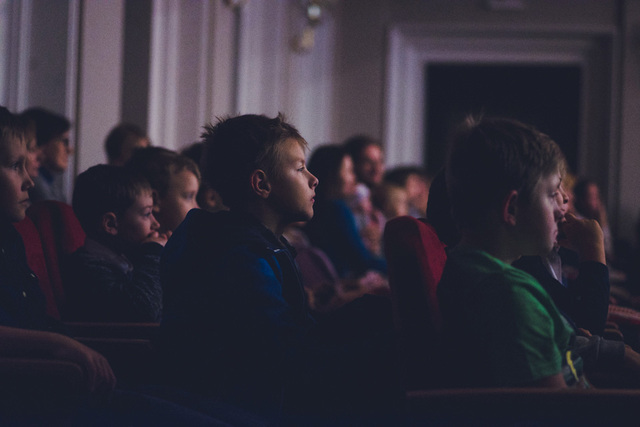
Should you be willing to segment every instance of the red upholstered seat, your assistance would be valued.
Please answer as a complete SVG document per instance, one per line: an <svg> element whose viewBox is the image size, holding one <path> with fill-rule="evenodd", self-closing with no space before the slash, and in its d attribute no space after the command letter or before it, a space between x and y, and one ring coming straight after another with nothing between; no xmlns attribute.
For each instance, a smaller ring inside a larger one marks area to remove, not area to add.
<svg viewBox="0 0 640 427"><path fill-rule="evenodd" d="M413 389L437 386L438 381L435 375L439 357L439 341L442 322L436 292L446 261L445 245L440 241L433 227L424 220L406 216L391 219L386 225L383 238L385 254L388 264L388 269L394 312L394 318L400 341L400 358L404 366L405 388Z"/></svg>
<svg viewBox="0 0 640 427"><path fill-rule="evenodd" d="M15 224L15 227L21 235L25 246L25 250L28 264L31 270L35 273L39 280L39 284L45 296L47 304L47 314L57 319L61 319L51 284L50 278L39 232L32 220L27 215L23 220Z"/></svg>
<svg viewBox="0 0 640 427"><path fill-rule="evenodd" d="M71 206L59 201L48 200L34 203L27 211L27 216L32 220L39 232L49 278L50 287L58 310L64 317L64 291L60 267L60 262L64 256L73 252L84 244L86 236Z"/></svg>

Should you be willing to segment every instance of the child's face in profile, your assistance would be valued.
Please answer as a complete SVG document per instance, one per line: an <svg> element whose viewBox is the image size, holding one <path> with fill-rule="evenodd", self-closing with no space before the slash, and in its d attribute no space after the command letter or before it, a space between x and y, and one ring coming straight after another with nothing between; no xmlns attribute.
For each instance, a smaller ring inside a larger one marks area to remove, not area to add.
<svg viewBox="0 0 640 427"><path fill-rule="evenodd" d="M187 169L184 169L176 173L172 173L166 194L159 200L156 209L156 216L160 224L161 231L174 231L183 220L191 209L198 208L196 197L199 187L199 183L195 174Z"/></svg>
<svg viewBox="0 0 640 427"><path fill-rule="evenodd" d="M153 214L153 199L151 190L140 193L134 202L118 219L118 237L131 244L137 245L142 243L154 232L158 230L159 224Z"/></svg>
<svg viewBox="0 0 640 427"><path fill-rule="evenodd" d="M297 139L290 138L282 143L281 151L280 174L272 182L272 189L269 196L271 204L280 215L285 226L293 222L310 220L313 216L313 207L316 187L318 183L317 178L307 170L304 150Z"/></svg>
<svg viewBox="0 0 640 427"><path fill-rule="evenodd" d="M24 140L17 138L11 138L0 147L0 212L1 220L5 222L18 222L24 219L26 210L30 203L29 199L28 190L34 186L34 184L26 170L26 160L27 152Z"/></svg>
<svg viewBox="0 0 640 427"><path fill-rule="evenodd" d="M371 187L375 186L381 183L383 179L385 170L384 155L381 148L376 145L372 144L363 149L359 163L356 166L358 177L366 184Z"/></svg>
<svg viewBox="0 0 640 427"><path fill-rule="evenodd" d="M67 131L41 146L41 161L44 166L49 169L56 172L62 172L66 170L68 166L70 156L73 151L70 145L69 139L70 137L69 132Z"/></svg>
<svg viewBox="0 0 640 427"><path fill-rule="evenodd" d="M564 211L560 196L561 188L561 173L554 173L541 178L534 188L529 204L519 203L518 208L519 212L516 225L520 232L519 240L523 247L523 254L546 256L553 248L557 240L558 224L564 217Z"/></svg>

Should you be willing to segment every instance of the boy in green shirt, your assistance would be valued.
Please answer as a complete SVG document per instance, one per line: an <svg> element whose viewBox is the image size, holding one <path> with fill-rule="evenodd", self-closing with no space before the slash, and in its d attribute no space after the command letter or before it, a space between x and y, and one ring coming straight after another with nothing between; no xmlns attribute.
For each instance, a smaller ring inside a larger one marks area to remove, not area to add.
<svg viewBox="0 0 640 427"><path fill-rule="evenodd" d="M558 195L563 173L564 160L560 149L550 138L531 127L510 119L470 119L454 140L446 165L448 190L453 214L461 234L461 242L450 254L438 289L448 353L452 363L450 377L457 386L538 386L558 388L567 386L563 372L574 337L572 329L559 313L549 295L534 278L509 265L523 255L546 255L551 251L558 235L558 224L563 217ZM568 378L578 379L579 374L569 361Z"/></svg>

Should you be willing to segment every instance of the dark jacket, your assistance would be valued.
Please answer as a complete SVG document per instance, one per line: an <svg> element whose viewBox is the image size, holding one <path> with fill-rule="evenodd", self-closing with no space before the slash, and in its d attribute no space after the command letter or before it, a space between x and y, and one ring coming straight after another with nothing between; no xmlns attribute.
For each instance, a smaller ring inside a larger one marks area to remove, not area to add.
<svg viewBox="0 0 640 427"><path fill-rule="evenodd" d="M608 269L606 265L593 261L579 262L577 278L562 278L565 283L556 280L545 266L541 257L535 256L527 256L515 261L513 265L531 274L536 278L549 294L560 311L573 322L575 326L589 330L591 333L601 335L604 331L608 313L610 287ZM564 265L566 258L572 254L562 249L560 253Z"/></svg>
<svg viewBox="0 0 640 427"><path fill-rule="evenodd" d="M143 322L159 322L162 306L162 293L159 269L160 258L163 248L160 244L153 242L143 244L129 257L115 252L106 246L88 237L84 245L66 259L64 271L66 303L64 309L64 318L72 321Z"/></svg>
<svg viewBox="0 0 640 427"><path fill-rule="evenodd" d="M46 315L46 301L43 293L39 286L39 280L28 266L23 241L19 233L12 224L0 225L0 325L37 330L67 333L66 328L58 321Z"/></svg>
<svg viewBox="0 0 640 427"><path fill-rule="evenodd" d="M304 229L313 245L322 249L331 260L341 277L356 277L362 275L368 270L374 270L387 274L387 267L386 260L375 255L367 249L358 231L354 214L345 202L341 200L318 201L314 208L314 216L306 225Z"/></svg>
<svg viewBox="0 0 640 427"><path fill-rule="evenodd" d="M253 403L276 404L280 401L284 385L294 374L301 358L300 353L309 331L316 323L308 313L300 276L294 261L293 250L284 239L280 240L252 216L225 211L214 213L196 209L191 211L169 240L162 255L161 272L164 305L158 347L163 361L171 371L169 379L172 383L222 398Z"/></svg>

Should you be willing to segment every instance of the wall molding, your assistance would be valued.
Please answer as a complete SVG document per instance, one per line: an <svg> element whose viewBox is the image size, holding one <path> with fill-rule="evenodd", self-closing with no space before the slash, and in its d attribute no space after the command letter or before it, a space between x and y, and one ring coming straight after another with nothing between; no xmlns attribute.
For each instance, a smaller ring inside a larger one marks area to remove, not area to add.
<svg viewBox="0 0 640 427"><path fill-rule="evenodd" d="M612 118L617 109L617 87L614 77L618 65L614 59L617 47L617 28L608 26L580 27L537 26L529 28L520 26L516 27L454 26L397 24L389 30L386 69L384 141L386 145L386 157L389 165L422 163L424 158L426 96L425 69L430 63L463 63L502 64L517 63L578 65L583 73L581 133L578 146L585 148L579 151L578 173L595 172L601 176L593 176L610 186L609 190L613 192L616 180L608 174L610 162L617 158L617 128Z"/></svg>

